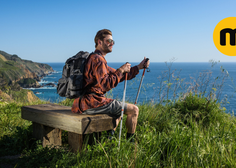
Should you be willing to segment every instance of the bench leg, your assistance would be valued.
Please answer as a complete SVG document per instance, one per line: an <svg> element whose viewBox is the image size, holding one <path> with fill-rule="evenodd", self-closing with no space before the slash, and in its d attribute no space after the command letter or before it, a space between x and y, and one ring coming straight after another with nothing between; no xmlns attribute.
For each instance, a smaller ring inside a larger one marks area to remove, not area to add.
<svg viewBox="0 0 236 168"><path fill-rule="evenodd" d="M40 139L42 141L42 145L43 147L50 146L54 147L63 145L62 144L61 139L61 131L60 129L47 126L33 122L33 135L36 139Z"/></svg>
<svg viewBox="0 0 236 168"><path fill-rule="evenodd" d="M101 136L101 132L89 134L80 134L69 132L68 133L68 144L70 145L72 152L77 153L75 152L79 152L83 149L83 145L86 144L92 145L96 142L93 141L99 140Z"/></svg>
<svg viewBox="0 0 236 168"><path fill-rule="evenodd" d="M84 135L75 133L69 132L68 133L68 144L70 145L72 152L76 153L76 152L80 151L79 152L82 150L83 140L83 136Z"/></svg>

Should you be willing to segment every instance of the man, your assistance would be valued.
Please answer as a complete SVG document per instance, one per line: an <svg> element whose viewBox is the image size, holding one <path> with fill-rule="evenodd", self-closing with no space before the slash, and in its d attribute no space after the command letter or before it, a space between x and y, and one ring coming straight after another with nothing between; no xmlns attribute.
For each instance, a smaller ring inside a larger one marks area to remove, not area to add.
<svg viewBox="0 0 236 168"><path fill-rule="evenodd" d="M134 78L139 72L139 70L149 66L149 61L146 62L145 59L137 66L131 67L131 64L127 63L123 65L117 70L112 68L107 65L107 61L105 59L106 54L111 52L114 44L111 30L104 29L97 32L94 40L96 49L94 53L90 55L85 66L84 73L84 87L88 88L85 94L82 98L78 98L74 100L72 107L72 112L76 113L91 114L107 114L111 116L116 119L116 127L111 132L112 136L119 122L121 114L122 106L122 102L112 99L104 97L104 94L111 89L117 86L118 83L124 81L125 77L125 73L127 73L128 80ZM127 140L134 135L136 128L139 111L138 107L136 105L125 103L124 114L128 115L127 116L126 124L127 130Z"/></svg>

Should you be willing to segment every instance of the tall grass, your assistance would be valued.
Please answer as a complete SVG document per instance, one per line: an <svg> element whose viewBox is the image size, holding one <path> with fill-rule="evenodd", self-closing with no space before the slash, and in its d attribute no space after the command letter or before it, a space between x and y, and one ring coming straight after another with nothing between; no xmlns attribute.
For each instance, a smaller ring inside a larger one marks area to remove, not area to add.
<svg viewBox="0 0 236 168"><path fill-rule="evenodd" d="M174 60L171 60L168 64L166 61L167 70L163 71L162 75L158 76L159 83L157 84L159 85L154 88L155 95L154 93L153 99L157 100L159 104L160 102L161 104L170 103L174 103L175 101L185 97L185 95L189 94L191 92L202 95L209 99L214 99L223 104L228 103L227 100L227 96L222 97L222 92L224 84L226 81L231 79L232 85L232 92L235 92L236 88L233 82L233 81L228 72L223 66L220 67L220 71L215 78L214 76L213 78L213 73L211 69L200 72L197 74L191 74L195 76L190 76L189 80L184 79L186 78L181 78L181 71L183 70L172 69L172 65ZM217 63L216 61L212 60L210 60L211 68L213 68Z"/></svg>
<svg viewBox="0 0 236 168"><path fill-rule="evenodd" d="M85 144L84 149L79 153L73 153L69 152L66 140L63 141L64 147L59 149L47 148L42 148L39 141L35 140L31 136L32 131L31 126L31 122L20 119L20 109L24 104L11 103L1 107L0 121L0 129L1 133L0 140L0 156L12 155L21 153L22 155L15 163L0 157L0 162L11 164L17 167L109 167L170 167L236 167L236 120L234 116L226 113L226 109L221 107L221 102L217 98L218 95L216 91L220 91L221 81L217 84L206 75L200 78L208 79L204 83L217 89L206 89L196 79L192 86L187 92L180 94L176 91L183 86L177 79L178 78L163 80L161 92L166 92L166 95L161 103L151 103L139 104L139 115L136 133L136 142L132 143L126 140L126 132L122 131L121 144L120 150L118 147L118 130L113 140L108 140L105 132L103 132L100 140L95 141L94 145ZM67 99L59 104L64 105L71 106L73 101ZM62 139L66 139L66 134L64 133ZM125 125L123 125L123 130L126 130ZM175 96L173 100L170 95ZM167 99L167 89L169 95ZM35 104L40 103L46 102L36 102ZM220 79L225 81L225 78Z"/></svg>
<svg viewBox="0 0 236 168"><path fill-rule="evenodd" d="M123 131L120 151L117 146L118 132L112 141L108 140L104 132L100 141L96 141L95 145L90 146L88 143L82 152L76 154L68 152L67 148L56 149L42 148L32 136L31 122L20 119L20 109L21 105L14 103L9 104L3 108L4 113L1 113L1 123L0 128L2 132L0 142L1 156L12 155L22 153L22 157L17 162L16 167L236 167L236 121L234 117L226 113L223 109L219 108L220 104L215 101L209 101L201 95L191 93L183 100L179 100L174 105L145 104L139 105L140 112L136 134L136 143L131 143L126 140L125 135L125 131ZM9 160L0 158L0 161L9 163Z"/></svg>

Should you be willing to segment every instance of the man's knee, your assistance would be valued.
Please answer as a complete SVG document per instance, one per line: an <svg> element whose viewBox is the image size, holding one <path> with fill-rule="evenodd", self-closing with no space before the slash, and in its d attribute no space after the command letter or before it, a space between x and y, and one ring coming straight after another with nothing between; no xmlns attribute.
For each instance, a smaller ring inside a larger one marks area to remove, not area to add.
<svg viewBox="0 0 236 168"><path fill-rule="evenodd" d="M138 117L139 112L139 108L135 105L131 104L128 104L127 109L127 110L126 114L128 115L132 114L131 115Z"/></svg>
<svg viewBox="0 0 236 168"><path fill-rule="evenodd" d="M139 112L139 108L135 105L134 106L134 115L138 116Z"/></svg>

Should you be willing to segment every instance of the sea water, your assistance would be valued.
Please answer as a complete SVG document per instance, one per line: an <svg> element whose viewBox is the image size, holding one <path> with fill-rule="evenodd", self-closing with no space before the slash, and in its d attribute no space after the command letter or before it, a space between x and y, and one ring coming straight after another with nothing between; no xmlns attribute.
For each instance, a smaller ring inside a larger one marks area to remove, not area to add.
<svg viewBox="0 0 236 168"><path fill-rule="evenodd" d="M222 106L226 107L228 113L230 113L236 109L236 102L234 94L236 90L234 83L236 76L236 63L217 63L215 66L211 63L183 63L175 62L173 63L150 63L150 72L145 71L142 85L138 99L138 103L143 103L150 102L157 103L166 99L167 99L167 91L168 93L168 99L174 101L173 97L174 93L177 97L184 93L194 89L197 84L199 90L201 87L201 91L206 91L206 96L212 92L216 91L216 96L219 100L225 102ZM65 99L57 94L56 87L48 86L40 88L30 88L34 93L37 96L41 99L49 101L53 103L59 102ZM134 103L138 91L143 71L144 70L140 70L139 74L133 79L127 82L126 96L126 100L130 102L130 103ZM43 78L39 83L42 85L49 83L53 83L56 85L58 81L62 76L62 70L65 63L46 63L54 69L54 72ZM124 82L120 82L118 86L107 93L107 96L111 97L115 99L121 100L123 96ZM108 66L117 69L125 63L108 63ZM136 65L139 63L131 63L131 67ZM227 73L229 75L226 77Z"/></svg>

